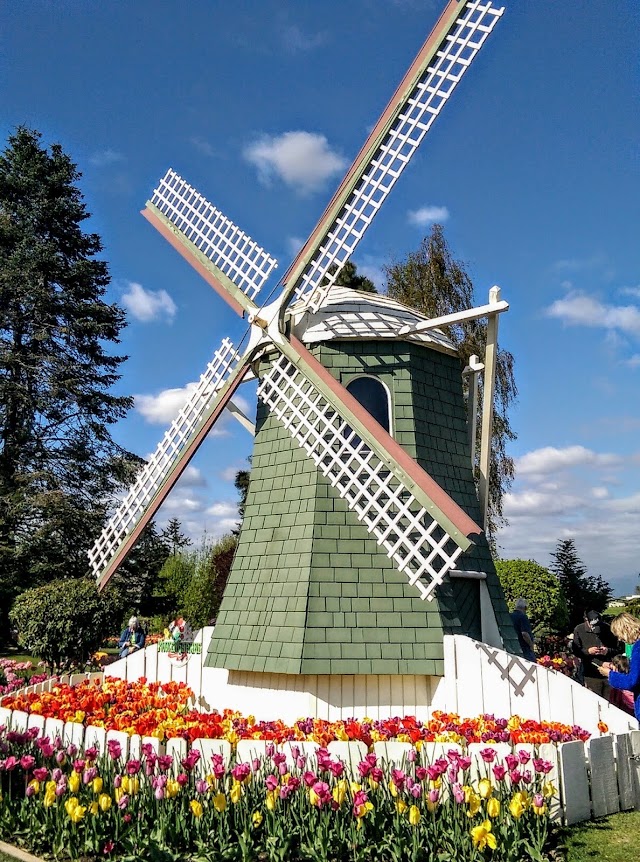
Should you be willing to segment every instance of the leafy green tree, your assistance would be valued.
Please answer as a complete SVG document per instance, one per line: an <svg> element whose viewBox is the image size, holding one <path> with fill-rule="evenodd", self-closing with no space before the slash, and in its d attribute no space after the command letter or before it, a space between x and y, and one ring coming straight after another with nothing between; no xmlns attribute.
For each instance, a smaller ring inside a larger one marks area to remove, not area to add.
<svg viewBox="0 0 640 862"><path fill-rule="evenodd" d="M198 564L194 575L186 591L183 608L184 614L194 629L206 625L217 616L231 568L238 541L236 535L226 535L210 548L206 550Z"/></svg>
<svg viewBox="0 0 640 862"><path fill-rule="evenodd" d="M124 311L104 298L109 279L107 264L96 256L103 250L98 234L83 231L82 223L90 217L77 184L82 174L57 143L46 149L38 132L21 127L13 134L0 158L0 572L0 607L5 612L17 591L59 577L79 577L88 571L86 552L100 529L115 492L130 479L133 456L114 442L108 429L132 407L132 398L110 392L120 377L120 367L126 357L109 352L125 324Z"/></svg>
<svg viewBox="0 0 640 862"><path fill-rule="evenodd" d="M158 583L159 593L164 597L163 608L165 615L172 616L183 610L186 593L195 572L196 562L194 554L177 553L179 554L172 554L168 557L160 570L158 577Z"/></svg>
<svg viewBox="0 0 640 862"><path fill-rule="evenodd" d="M387 282L387 295L431 318L469 309L475 305L473 284L462 262L454 259L446 241L442 225L436 223L416 251L409 254L406 260L385 267ZM509 408L517 396L517 388L514 375L514 358L507 350L499 349L497 358L492 447L489 482L489 506L487 534L494 540L497 529L506 523L503 513L503 497L511 486L514 476L514 461L506 452L507 444L517 438L511 426L508 415ZM487 324L485 320L474 320L443 328L456 346L462 360L466 361L475 354L482 358L485 352ZM479 380L479 410L482 404L482 376Z"/></svg>
<svg viewBox="0 0 640 862"><path fill-rule="evenodd" d="M583 621L584 612L592 609L601 612L605 610L612 595L611 587L602 576L588 576L586 567L578 555L574 539L558 540L555 551L551 555L552 562L549 568L556 575L565 597L569 613L568 630L572 630Z"/></svg>
<svg viewBox="0 0 640 862"><path fill-rule="evenodd" d="M165 529L161 531L161 539L170 547L170 552L174 555L186 547L192 544L191 540L182 530L182 525L179 518L175 517L169 520Z"/></svg>
<svg viewBox="0 0 640 862"><path fill-rule="evenodd" d="M508 605L513 608L518 597L526 598L528 604L527 614L537 637L560 632L566 627L568 620L568 610L564 596L556 576L547 569L532 560L513 559L515 560L496 560L495 565Z"/></svg>
<svg viewBox="0 0 640 862"><path fill-rule="evenodd" d="M20 643L28 650L48 663L56 671L73 664L83 664L113 630L114 617L118 617L120 611L115 593L108 590L99 595L95 584L90 578L54 580L42 586L26 590L16 599L10 613L10 619L18 630Z"/></svg>

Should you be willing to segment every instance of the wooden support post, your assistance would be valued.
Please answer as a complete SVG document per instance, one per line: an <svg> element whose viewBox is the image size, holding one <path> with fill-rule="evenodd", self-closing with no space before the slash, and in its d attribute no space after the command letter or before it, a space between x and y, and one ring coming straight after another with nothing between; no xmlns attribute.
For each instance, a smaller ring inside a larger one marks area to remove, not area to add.
<svg viewBox="0 0 640 862"><path fill-rule="evenodd" d="M479 472L479 492L483 527L486 532L488 517L490 464L491 460L491 444L497 356L498 324L499 313L493 313L488 316L486 345L484 367L484 383ZM500 300L500 288L494 285L489 292L489 305L498 304Z"/></svg>
<svg viewBox="0 0 640 862"><path fill-rule="evenodd" d="M468 377L468 431L470 451L471 469L475 472L475 458L477 431L478 382L478 373L484 369L484 365L480 363L478 358L475 354L470 357L468 366L463 370L463 375Z"/></svg>

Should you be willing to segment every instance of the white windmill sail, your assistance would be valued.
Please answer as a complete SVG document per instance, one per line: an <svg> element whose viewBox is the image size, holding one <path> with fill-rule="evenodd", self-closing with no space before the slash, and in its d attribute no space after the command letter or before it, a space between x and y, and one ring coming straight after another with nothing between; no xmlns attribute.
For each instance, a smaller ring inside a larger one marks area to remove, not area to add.
<svg viewBox="0 0 640 862"><path fill-rule="evenodd" d="M351 257L357 245L396 182L504 11L490 2L469 1L462 6L458 1L450 3L378 122L310 238L284 277L288 290L300 304L297 308L307 307L313 311L321 307L345 262Z"/></svg>
<svg viewBox="0 0 640 862"><path fill-rule="evenodd" d="M90 566L102 586L107 581L128 549L135 541L175 483L246 373L248 366L248 356L240 353L226 337L202 375L196 387L163 437L152 456L138 474L128 493L102 531L89 553Z"/></svg>
<svg viewBox="0 0 640 862"><path fill-rule="evenodd" d="M160 219L169 223L181 236L186 249L196 255L195 259L209 261L218 276L222 275L223 286L238 300L238 290L252 301L277 265L277 260L174 171L170 168L160 181L147 205L147 210ZM248 310L245 303L240 299L243 309Z"/></svg>

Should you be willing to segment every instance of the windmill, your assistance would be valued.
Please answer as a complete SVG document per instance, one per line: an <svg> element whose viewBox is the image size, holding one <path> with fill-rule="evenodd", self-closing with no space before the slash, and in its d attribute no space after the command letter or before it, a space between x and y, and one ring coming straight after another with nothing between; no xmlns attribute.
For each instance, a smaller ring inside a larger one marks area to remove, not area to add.
<svg viewBox="0 0 640 862"><path fill-rule="evenodd" d="M421 465L415 446L403 445L401 421L384 421L369 404L373 384L357 384L365 354L362 344L371 340L374 364L380 357L380 343L393 352L396 372L437 358L443 377L454 378L458 359L437 326L488 314L495 331L498 313L508 307L494 290L488 306L431 322L386 298L356 296L338 285L340 271L502 14L492 2L451 0L298 255L282 278L278 298L261 302L261 292L277 261L171 169L164 175L142 214L250 326L246 338L237 346L224 338L195 389L88 555L101 589L118 568L244 380L258 377L259 413L248 509L262 506L256 536L246 518L207 664L235 671L298 673L438 673L438 651L411 668L400 649L394 659L385 659L375 620L411 614L414 641L420 639L437 615L436 639L461 616L461 606L471 604L472 623L478 623L483 601L492 616L493 638L511 639L512 631L481 527L482 513L475 495L469 458L465 460L466 490L449 492ZM323 594L315 574L323 561L330 570L342 539L361 549L363 583L356 581ZM354 664L330 642L338 630L361 631L370 631L370 656ZM452 576L461 559L464 585L484 577L484 599L468 597ZM361 588L369 608L366 627L354 611L350 627L343 620L347 598L354 608ZM308 640L306 621L321 601L334 609ZM340 369L337 354L360 357L353 368ZM271 467L282 487L261 490ZM332 524L318 499L331 499ZM489 437L491 410L486 410L483 439ZM316 649L319 627L325 632L323 649ZM468 570L481 559L488 572ZM371 594L378 577L378 604ZM292 569L287 553L300 558ZM485 451L484 480L487 485L488 457Z"/></svg>

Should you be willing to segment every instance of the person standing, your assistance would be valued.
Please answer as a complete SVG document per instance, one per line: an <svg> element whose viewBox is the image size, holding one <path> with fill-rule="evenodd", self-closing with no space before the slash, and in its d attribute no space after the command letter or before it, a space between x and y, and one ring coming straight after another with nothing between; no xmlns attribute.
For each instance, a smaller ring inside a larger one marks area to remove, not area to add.
<svg viewBox="0 0 640 862"><path fill-rule="evenodd" d="M532 662L536 662L536 657L534 651L534 642L532 628L528 617L526 613L527 606L527 600L522 597L516 600L514 611L511 614L511 619L515 629L524 658Z"/></svg>
<svg viewBox="0 0 640 862"><path fill-rule="evenodd" d="M599 671L599 665L616 655L618 651L618 642L607 623L603 621L599 612L592 610L584 612L584 622L575 627L572 647L574 654L581 659L584 684L590 690L603 697L608 697L608 684Z"/></svg>
<svg viewBox="0 0 640 862"><path fill-rule="evenodd" d="M634 712L636 719L640 722L640 621L629 613L623 612L614 619L611 625L611 631L613 635L628 644L632 645L631 656L628 673L617 672L610 663L604 662L598 670L601 675L606 678L605 682L614 689L632 691L634 699Z"/></svg>
<svg viewBox="0 0 640 862"><path fill-rule="evenodd" d="M136 616L132 616L129 620L128 625L121 634L119 641L120 658L123 658L144 647L145 639L145 635Z"/></svg>

